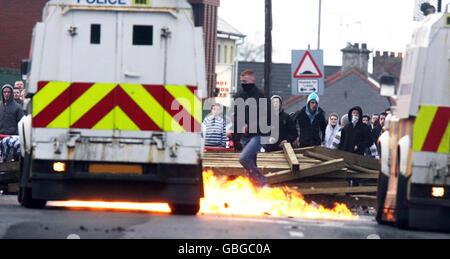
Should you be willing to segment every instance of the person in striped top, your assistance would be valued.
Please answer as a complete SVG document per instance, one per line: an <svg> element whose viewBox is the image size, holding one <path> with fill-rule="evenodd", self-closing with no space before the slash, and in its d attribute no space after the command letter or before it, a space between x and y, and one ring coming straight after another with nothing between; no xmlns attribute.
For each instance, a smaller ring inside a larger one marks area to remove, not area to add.
<svg viewBox="0 0 450 259"><path fill-rule="evenodd" d="M202 132L205 139L205 146L225 147L228 139L226 136L226 122L222 115L222 108L220 104L213 104L211 107L211 113L203 119L202 128Z"/></svg>

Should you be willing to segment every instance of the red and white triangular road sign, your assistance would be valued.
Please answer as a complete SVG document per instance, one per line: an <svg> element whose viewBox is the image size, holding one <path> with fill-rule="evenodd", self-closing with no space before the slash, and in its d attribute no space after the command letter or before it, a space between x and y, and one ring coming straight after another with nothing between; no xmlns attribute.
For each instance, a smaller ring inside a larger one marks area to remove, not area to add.
<svg viewBox="0 0 450 259"><path fill-rule="evenodd" d="M320 78L322 77L322 73L316 64L316 63L309 52L310 51L306 51L297 68L295 73L294 74L294 78Z"/></svg>

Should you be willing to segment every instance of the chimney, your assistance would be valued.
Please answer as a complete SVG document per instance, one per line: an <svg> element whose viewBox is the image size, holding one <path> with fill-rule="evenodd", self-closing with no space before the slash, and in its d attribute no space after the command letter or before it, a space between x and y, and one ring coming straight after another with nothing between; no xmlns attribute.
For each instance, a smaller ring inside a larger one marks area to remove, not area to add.
<svg viewBox="0 0 450 259"><path fill-rule="evenodd" d="M375 55L373 58L373 73L376 77L378 79L384 74L388 74L395 77L396 77L398 80L400 76L402 63L403 55L402 53L398 52L396 57L395 52L393 52L383 51L383 55ZM376 51L376 53L380 53L380 51Z"/></svg>
<svg viewBox="0 0 450 259"><path fill-rule="evenodd" d="M344 73L352 69L356 69L363 74L367 76L368 74L368 65L369 55L371 51L367 49L367 43L362 43L360 48L358 43L353 44L355 45L348 44L346 48L340 49L343 53L343 59L341 71Z"/></svg>

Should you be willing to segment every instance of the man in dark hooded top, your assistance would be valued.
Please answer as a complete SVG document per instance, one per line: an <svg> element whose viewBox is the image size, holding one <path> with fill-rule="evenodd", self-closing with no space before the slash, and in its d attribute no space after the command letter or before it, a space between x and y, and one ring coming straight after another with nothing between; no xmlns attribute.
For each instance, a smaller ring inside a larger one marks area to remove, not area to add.
<svg viewBox="0 0 450 259"><path fill-rule="evenodd" d="M282 97L278 95L274 95L271 97L272 109L276 117L275 121L278 121L278 124L272 125L271 136L269 139L269 144L264 145L264 149L268 152L283 150L284 143L293 143L296 139L298 135L294 121L291 118L282 108Z"/></svg>
<svg viewBox="0 0 450 259"><path fill-rule="evenodd" d="M359 106L355 106L349 110L348 115L349 122L343 129L341 133L341 140L338 149L345 151L354 153L364 155L364 150L372 145L373 141L372 141L370 128L366 124L362 123L362 110Z"/></svg>
<svg viewBox="0 0 450 259"><path fill-rule="evenodd" d="M2 88L2 99L0 103L0 134L9 135L18 135L18 128L17 124L24 115L21 105L15 102L13 96L13 88L10 84L5 84Z"/></svg>

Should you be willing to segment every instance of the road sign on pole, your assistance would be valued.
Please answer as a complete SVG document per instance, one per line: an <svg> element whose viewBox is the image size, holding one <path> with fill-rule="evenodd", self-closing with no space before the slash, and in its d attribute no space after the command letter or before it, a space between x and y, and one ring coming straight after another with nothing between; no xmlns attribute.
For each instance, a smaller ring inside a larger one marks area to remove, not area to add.
<svg viewBox="0 0 450 259"><path fill-rule="evenodd" d="M317 92L319 95L323 94L324 88L324 75L323 54L323 50L292 50L291 77L291 87L293 95L307 95L313 92Z"/></svg>

